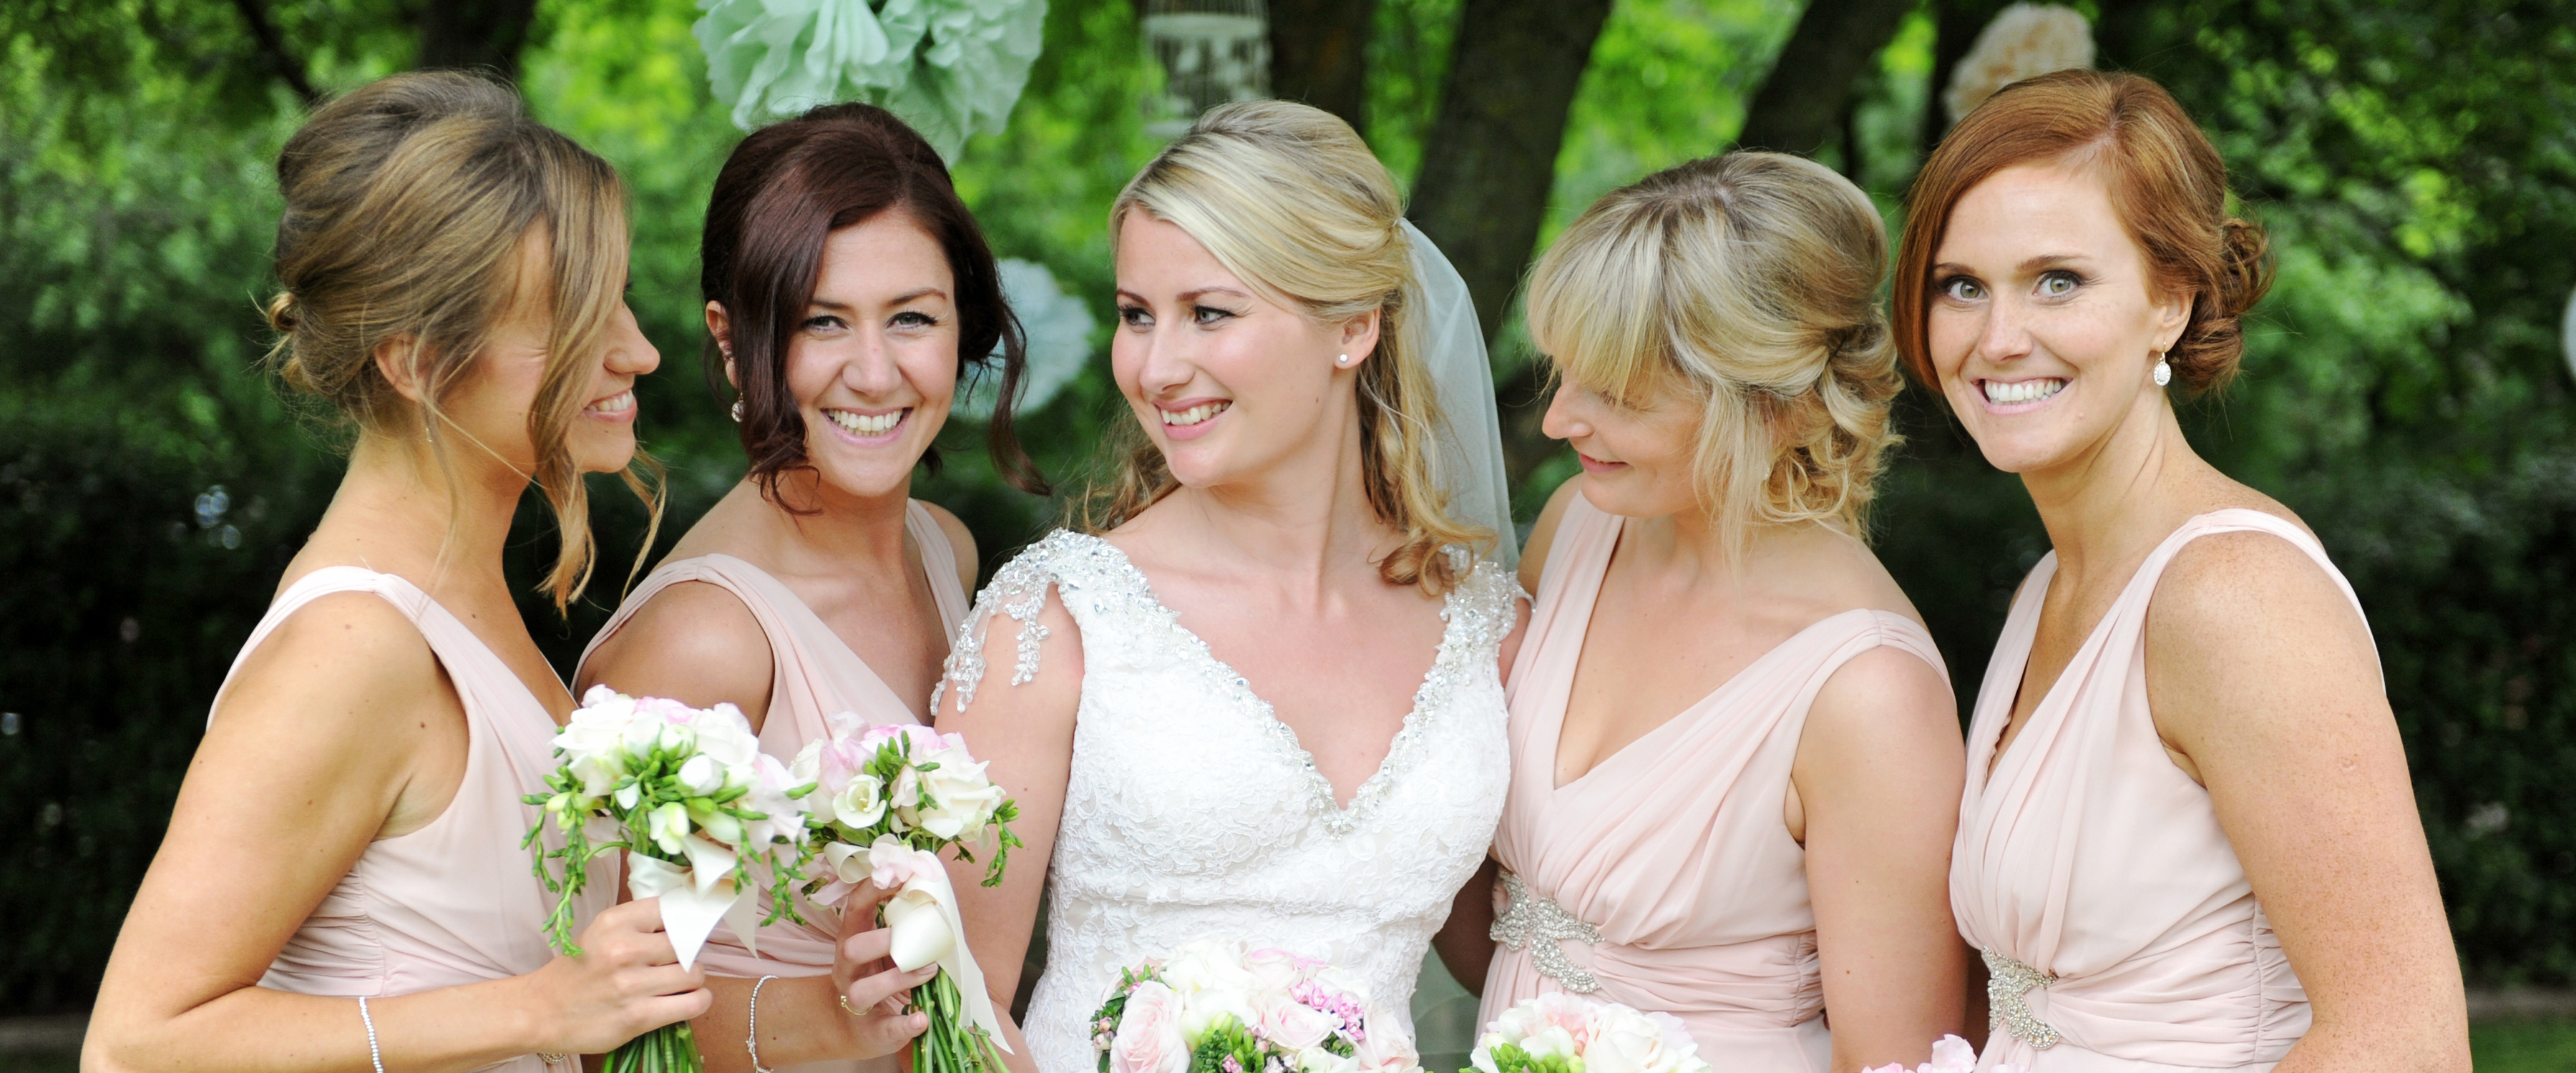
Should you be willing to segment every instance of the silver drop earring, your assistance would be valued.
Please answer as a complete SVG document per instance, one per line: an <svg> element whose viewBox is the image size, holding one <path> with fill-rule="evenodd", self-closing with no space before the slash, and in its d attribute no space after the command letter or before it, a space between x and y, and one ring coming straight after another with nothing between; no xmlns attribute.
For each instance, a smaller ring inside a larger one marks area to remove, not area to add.
<svg viewBox="0 0 2576 1073"><path fill-rule="evenodd" d="M743 401L739 398L730 405L730 416L732 421L738 424L742 421L744 410Z"/></svg>
<svg viewBox="0 0 2576 1073"><path fill-rule="evenodd" d="M2172 377L2172 370L2164 354L2160 352L2152 373L2153 382L2160 388L2168 385Z"/></svg>

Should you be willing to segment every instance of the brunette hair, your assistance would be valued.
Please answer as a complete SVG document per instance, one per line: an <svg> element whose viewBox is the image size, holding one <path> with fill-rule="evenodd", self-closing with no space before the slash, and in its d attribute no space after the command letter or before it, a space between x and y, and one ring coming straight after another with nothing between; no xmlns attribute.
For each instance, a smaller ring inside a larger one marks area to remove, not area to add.
<svg viewBox="0 0 2576 1073"><path fill-rule="evenodd" d="M739 431L753 478L774 504L779 475L808 465L807 430L785 376L788 346L817 285L828 235L893 210L909 215L942 247L953 275L960 329L957 374L961 387L978 370L998 371L1000 391L987 427L987 445L997 471L1017 488L1042 496L1050 489L1021 446L1013 428L1015 396L1026 367L1025 337L1004 297L995 258L935 149L903 121L875 105L845 103L822 106L750 134L731 153L714 183L702 237L701 293L727 310L729 339L709 341L706 366L710 384L723 395L725 350L732 354L741 407ZM922 462L936 474L941 461L934 445Z"/></svg>
<svg viewBox="0 0 2576 1073"><path fill-rule="evenodd" d="M1509 538L1451 518L1436 469L1440 455L1432 432L1443 422L1411 309L1418 294L1400 194L1391 175L1346 122L1320 109L1283 100L1225 104L1208 111L1132 179L1111 208L1113 257L1122 220L1136 211L1179 226L1238 278L1312 317L1329 323L1378 311L1381 327L1374 357L1361 365L1357 385L1364 497L1379 519L1403 534L1403 544L1378 565L1385 580L1443 595L1457 580L1443 548ZM1160 451L1134 426L1121 424L1128 441L1112 480L1079 505L1078 524L1094 532L1115 528L1178 487Z"/></svg>
<svg viewBox="0 0 2576 1073"><path fill-rule="evenodd" d="M274 246L275 270L284 287L264 307L277 337L266 363L290 389L320 398L363 433L426 437L441 467L454 477L450 429L439 402L462 383L520 292L523 243L542 242L549 258L541 289L550 305L546 363L527 419L538 483L562 531L560 553L541 586L562 611L589 581L595 557L584 482L567 444L611 323L621 307L628 249L625 191L612 166L563 135L532 120L513 91L484 77L453 71L403 73L372 82L318 109L283 148L275 169L285 204ZM420 399L406 401L379 369L373 354L382 343L406 336L412 340L404 355ZM623 477L659 525L663 504L657 466L639 451Z"/></svg>
<svg viewBox="0 0 2576 1073"><path fill-rule="evenodd" d="M1910 188L1893 292L1897 343L1911 372L1928 386L1937 383L1926 341L1931 266L1954 206L1968 191L2004 168L2031 163L2057 163L2085 169L2105 179L2111 205L2143 253L2154 283L2168 293L2188 293L2193 301L2186 329L2164 356L2180 383L2194 391L2216 390L2235 376L2242 350L2240 319L2269 289L2265 235L2258 225L2229 214L2225 164L2210 142L2164 88L2145 76L2073 68L2017 82L1994 94L1959 123L1933 153Z"/></svg>
<svg viewBox="0 0 2576 1073"><path fill-rule="evenodd" d="M1866 540L1866 512L1885 451L1902 440L1890 426L1888 406L1903 384L1877 295L1886 271L1887 238L1876 207L1850 180L1808 159L1771 152L1738 152L1676 166L1601 198L1570 225L1535 265L1529 285L1528 322L1532 340L1563 375L1617 399L1670 383L1692 396L1701 415L1693 462L1703 509L1732 533L1731 549L1751 524L1818 521Z"/></svg>

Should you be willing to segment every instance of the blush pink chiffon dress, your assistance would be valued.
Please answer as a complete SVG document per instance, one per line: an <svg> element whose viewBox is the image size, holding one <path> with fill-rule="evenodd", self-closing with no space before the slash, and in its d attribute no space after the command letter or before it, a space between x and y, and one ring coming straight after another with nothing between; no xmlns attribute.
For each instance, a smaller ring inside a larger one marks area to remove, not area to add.
<svg viewBox="0 0 2576 1073"><path fill-rule="evenodd" d="M1849 659L1879 647L1893 647L1944 668L1934 641L1920 625L1898 614L1858 608L1819 620L1763 655L1714 692L1564 786L1552 786L1558 741L1583 642L1624 521L1574 497L1550 551L1530 625L1511 677L1509 734L1514 774L1493 851L1506 874L1497 903L1509 903L1493 930L1499 946L1485 982L1480 1023L1541 992L1571 992L1682 1018L1708 1062L1741 1073L1823 1073L1832 1058L1803 850L1786 829L1783 805L1808 706L1826 681Z"/></svg>
<svg viewBox="0 0 2576 1073"><path fill-rule="evenodd" d="M2220 824L2209 795L2166 754L2149 710L2145 674L2145 625L2158 578L2188 541L2214 533L2261 532L2283 539L2310 556L2350 598L2353 592L2313 537L2274 514L2228 508L2191 518L2153 550L2000 757L1996 746L2011 717L2056 561L2053 552L2035 565L2014 603L1982 685L1968 737L1969 775L1951 875L1952 902L1961 933L1990 966L1993 1028L1979 1069L2010 1063L2032 1073L2165 1073L2269 1070L2305 1032L2311 1020L2306 996Z"/></svg>
<svg viewBox="0 0 2576 1073"><path fill-rule="evenodd" d="M540 810L523 802L524 795L548 793L543 779L555 769L551 743L559 727L542 701L463 623L405 578L350 566L315 569L286 588L260 620L225 679L226 688L247 658L283 622L316 599L343 592L375 593L416 624L462 701L468 734L467 762L454 797L436 818L411 833L373 841L293 934L260 981L261 986L307 995L384 998L523 975L552 960L544 928L554 902L532 872L532 849L521 849L521 838L540 819ZM615 863L604 857L593 862L587 887L577 903L576 928L583 926L614 901ZM484 1068L521 1073L545 1073L549 1065L533 1054ZM578 1073L575 1059L554 1065L553 1073ZM562 840L548 823L548 846L559 849Z"/></svg>
<svg viewBox="0 0 2576 1073"><path fill-rule="evenodd" d="M818 616L776 577L748 562L729 555L712 554L659 564L627 598L584 651L583 662L655 594L676 583L697 582L718 586L740 599L760 624L773 655L772 690L759 738L761 750L791 762L808 742L829 737L828 717L850 711L872 725L921 723L929 697L901 698ZM744 978L828 975L838 932L838 915L809 903L799 903L807 925L782 919L757 931L755 955L729 928L719 926L703 948L702 962L711 974ZM968 597L959 581L954 548L928 509L918 500L908 502L904 526L935 598L943 637L952 637L968 606ZM791 1067L798 1073L837 1071L895 1072L895 1057L860 1062L825 1062Z"/></svg>

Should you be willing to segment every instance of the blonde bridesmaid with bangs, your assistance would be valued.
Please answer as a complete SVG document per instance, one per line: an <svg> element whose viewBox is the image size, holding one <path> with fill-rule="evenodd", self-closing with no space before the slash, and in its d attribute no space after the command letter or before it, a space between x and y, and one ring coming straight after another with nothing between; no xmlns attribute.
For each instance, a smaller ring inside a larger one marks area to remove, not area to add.
<svg viewBox="0 0 2576 1073"><path fill-rule="evenodd" d="M1489 907L1463 897L1443 949L1488 936L1482 1018L1543 992L1569 992L1680 1017L1708 1061L1748 1073L1802 1073L1926 1061L1937 1038L1961 1028L1965 953L1951 927L1945 883L1963 758L1943 659L1914 609L1866 544L1871 484L1894 437L1887 416L1901 373L1876 299L1887 243L1873 204L1845 179L1809 160L1771 153L1735 153L1662 171L1597 202L1545 253L1529 285L1529 329L1561 379L1543 428L1578 453L1584 473L1557 490L1535 527L1520 570L1536 597L1528 637L1509 675L1512 782L1492 854L1500 869Z"/></svg>

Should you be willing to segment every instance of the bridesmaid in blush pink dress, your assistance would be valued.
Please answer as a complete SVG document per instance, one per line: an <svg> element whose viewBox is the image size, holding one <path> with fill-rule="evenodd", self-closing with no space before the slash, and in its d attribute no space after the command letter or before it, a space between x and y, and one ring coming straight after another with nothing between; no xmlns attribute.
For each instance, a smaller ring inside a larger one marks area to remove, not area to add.
<svg viewBox="0 0 2576 1073"><path fill-rule="evenodd" d="M1992 97L1951 131L1911 188L1895 289L1899 342L1915 374L1939 392L1991 464L2022 477L2054 546L2023 582L1977 698L1951 887L1959 929L1988 967L1991 1026L1981 1065L2058 1073L2468 1069L2461 978L2367 622L2354 592L2291 511L2203 462L2181 431L2168 390L2221 387L2241 357L2239 319L2265 291L2262 232L2229 215L2223 165L2208 140L2159 85L2136 75L2070 70L2014 84Z"/></svg>
<svg viewBox="0 0 2576 1073"><path fill-rule="evenodd" d="M1537 592L1530 634L1510 677L1512 782L1493 852L1499 871L1482 1017L1543 992L1566 991L1678 1016L1717 1068L1767 1073L1920 1063L1963 1016L1964 961L1943 894L1962 759L1942 656L1904 597L1857 536L1888 432L1886 404L1902 381L1875 297L1887 245L1875 210L1850 182L1811 161L1778 154L1740 153L1680 166L1602 199L1566 232L1532 274L1529 323L1563 379L1544 426L1578 452L1585 474L1560 490L1539 521L1523 568Z"/></svg>
<svg viewBox="0 0 2576 1073"><path fill-rule="evenodd" d="M577 680L633 694L737 705L758 730L763 751L790 761L845 712L873 725L925 722L949 639L965 614L976 556L971 534L948 512L908 497L914 470L929 460L961 383L984 361L1007 397L1024 364L1023 346L1000 292L996 264L934 150L900 120L870 105L832 105L756 132L734 149L712 192L704 243L706 318L721 373L740 393L734 408L751 471L686 534L590 644ZM806 904L804 924L782 920L760 930L753 945L721 928L706 947L714 1007L692 1024L714 1073L752 1065L746 1035L759 1002L760 1064L807 1073L894 1073L893 1057L858 1063L859 1022L837 1007L856 970L836 949L846 930L870 927L873 916ZM999 469L1042 491L1017 446L1007 404L998 406L988 429Z"/></svg>

